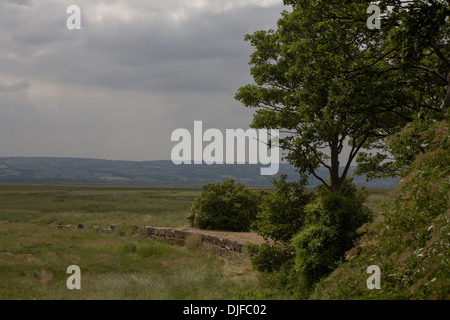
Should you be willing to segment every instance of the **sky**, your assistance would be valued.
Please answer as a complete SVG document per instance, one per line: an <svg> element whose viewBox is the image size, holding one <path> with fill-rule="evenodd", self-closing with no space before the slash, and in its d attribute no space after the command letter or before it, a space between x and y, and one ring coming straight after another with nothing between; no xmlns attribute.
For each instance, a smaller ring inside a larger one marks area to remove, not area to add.
<svg viewBox="0 0 450 320"><path fill-rule="evenodd" d="M170 159L172 148L178 143L170 141L173 130L184 128L193 132L194 120L203 121L204 128L231 129L248 128L252 121L254 110L246 108L233 98L239 87L253 82L248 62L253 49L243 36L259 30L275 29L282 10L290 10L279 0L69 0L0 0L0 157L68 157L142 161ZM70 15L66 11L71 4L81 7L81 30L69 30L65 24Z"/></svg>

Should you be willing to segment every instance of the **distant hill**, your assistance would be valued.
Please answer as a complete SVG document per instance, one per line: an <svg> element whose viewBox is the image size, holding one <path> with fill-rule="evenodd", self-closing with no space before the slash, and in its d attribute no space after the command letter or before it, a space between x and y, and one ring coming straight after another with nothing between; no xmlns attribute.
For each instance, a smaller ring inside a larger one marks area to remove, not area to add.
<svg viewBox="0 0 450 320"><path fill-rule="evenodd" d="M290 164L280 164L280 169L278 174L274 176L260 176L261 165L208 165L204 164L198 165L174 165L171 160L149 161L126 161L71 158L29 157L5 157L0 159L0 183L36 183L59 184L112 184L135 185L202 185L209 182L216 182L232 178L249 186L271 186L272 178L279 178L281 174L287 174L290 180L297 180L300 176ZM382 179L366 182L364 176L355 176L355 182L359 185L378 187L392 187L395 183L395 179ZM319 185L317 179L311 178L309 182L311 186ZM318 172L320 177L327 177L327 171L323 169ZM349 172L353 172L353 167Z"/></svg>

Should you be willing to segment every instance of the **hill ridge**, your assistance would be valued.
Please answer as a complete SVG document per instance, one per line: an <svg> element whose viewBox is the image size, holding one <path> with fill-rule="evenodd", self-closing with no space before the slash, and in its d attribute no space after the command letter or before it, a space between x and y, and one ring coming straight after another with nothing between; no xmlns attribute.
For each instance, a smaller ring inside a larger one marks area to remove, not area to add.
<svg viewBox="0 0 450 320"><path fill-rule="evenodd" d="M77 184L109 184L132 185L201 185L211 182L216 182L232 178L249 186L271 186L271 180L284 174L288 175L288 180L298 180L299 176L294 167L288 164L281 163L279 173L273 176L260 176L261 164L245 164L220 165L216 164L210 165L205 164L197 165L175 165L169 160L134 161L126 160L116 160L64 157L0 157L0 183ZM365 182L365 177L359 176L354 177L356 184L373 187L393 187L396 179L379 179L369 182ZM329 173L323 168L319 168L319 176L326 178ZM317 179L310 178L309 186L319 185ZM353 166L349 172L353 172Z"/></svg>

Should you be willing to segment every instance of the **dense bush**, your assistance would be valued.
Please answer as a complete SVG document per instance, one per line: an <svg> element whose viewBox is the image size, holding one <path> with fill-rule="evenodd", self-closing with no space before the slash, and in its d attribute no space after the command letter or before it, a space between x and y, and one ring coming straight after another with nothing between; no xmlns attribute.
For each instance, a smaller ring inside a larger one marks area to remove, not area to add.
<svg viewBox="0 0 450 320"><path fill-rule="evenodd" d="M217 230L238 231L245 232L249 231L257 215L262 193L251 190L241 183L237 183L232 179L217 183L209 183L202 186L203 192L196 197L187 215L187 219L190 225L202 229Z"/></svg>
<svg viewBox="0 0 450 320"><path fill-rule="evenodd" d="M295 259L296 269L303 273L310 284L314 283L337 267L339 261L343 259L346 251L353 247L354 241L358 236L356 230L365 223L371 221L373 217L372 211L363 205L368 194L363 190L359 190L349 181L347 181L341 191L332 193L319 188L318 193L318 197L306 207L305 227L293 238L293 244L296 252Z"/></svg>
<svg viewBox="0 0 450 320"><path fill-rule="evenodd" d="M286 182L287 176L283 175L279 181L273 179L272 182L276 190L266 195L263 199L260 207L261 211L258 215L255 224L255 228L258 234L265 238L269 238L277 243L288 243L292 238L300 229L303 226L305 215L304 207L311 201L313 194L305 191L303 184L296 182Z"/></svg>
<svg viewBox="0 0 450 320"><path fill-rule="evenodd" d="M280 270L283 265L289 261L293 259L294 252L291 247L281 244L270 245L267 243L259 245L253 244L249 245L249 251L251 255L251 262L254 269L260 272L271 272Z"/></svg>
<svg viewBox="0 0 450 320"><path fill-rule="evenodd" d="M308 290L317 280L326 275L336 267L340 257L341 253L336 243L339 242L339 237L336 229L331 227L317 224L311 224L302 229L302 230L293 240L293 246L295 249L295 269L302 274L306 280Z"/></svg>
<svg viewBox="0 0 450 320"><path fill-rule="evenodd" d="M310 202L314 195L310 192L305 192L304 185L300 182L287 182L287 176L282 175L280 180L272 180L275 190L265 195L261 202L259 213L254 224L254 228L257 233L273 243L268 242L262 245L253 245L250 250L252 266L256 270L262 272L276 274L277 281L282 282L287 282L291 272L294 261L294 250L290 243L293 236L302 228L305 218L305 206Z"/></svg>
<svg viewBox="0 0 450 320"><path fill-rule="evenodd" d="M257 232L269 240L266 244L251 246L251 261L254 269L267 274L276 286L282 286L294 296L301 298L307 298L315 283L336 268L347 250L353 247L354 241L358 236L357 229L367 222L371 221L373 217L372 211L364 205L368 195L364 188L357 188L350 179L346 180L339 192L331 192L324 186L317 187L314 193L306 192L301 183L287 183L285 177L278 181L273 181L275 190L263 198L255 224Z"/></svg>

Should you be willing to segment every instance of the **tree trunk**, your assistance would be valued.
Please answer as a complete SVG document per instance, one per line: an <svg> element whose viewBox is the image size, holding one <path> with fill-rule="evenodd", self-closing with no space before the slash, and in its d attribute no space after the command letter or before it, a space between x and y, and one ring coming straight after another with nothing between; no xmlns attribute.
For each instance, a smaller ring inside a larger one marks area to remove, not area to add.
<svg viewBox="0 0 450 320"><path fill-rule="evenodd" d="M338 142L338 138L335 138L331 143L330 147L331 157L330 183L330 191L334 193L335 192L339 192L341 188L342 183L339 174L339 155Z"/></svg>
<svg viewBox="0 0 450 320"><path fill-rule="evenodd" d="M447 76L447 92L446 96L444 100L444 109L449 108L450 106L450 71Z"/></svg>

